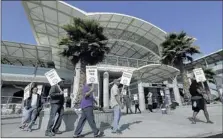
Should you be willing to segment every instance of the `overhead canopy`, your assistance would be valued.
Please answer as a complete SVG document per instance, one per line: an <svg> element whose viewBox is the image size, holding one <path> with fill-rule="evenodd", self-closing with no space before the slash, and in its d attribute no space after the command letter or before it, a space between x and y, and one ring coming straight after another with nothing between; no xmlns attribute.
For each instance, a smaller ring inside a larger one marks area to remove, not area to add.
<svg viewBox="0 0 223 139"><path fill-rule="evenodd" d="M41 66L44 67L45 63L45 62L53 60L52 59L51 49L49 47L39 46L27 44L21 43L17 43L5 41L2 41L1 44L1 60L2 64L6 64L21 65L33 65L33 67L36 63L38 61Z"/></svg>
<svg viewBox="0 0 223 139"><path fill-rule="evenodd" d="M108 45L111 49L110 55L114 55L126 57L131 58L142 59L152 61L158 61L160 58L160 49L159 45L164 39L166 32L162 30L154 25L148 22L141 19L135 17L122 14L112 13L88 13L83 11L64 2L58 1L22 1L24 7L29 20L36 40L38 45L43 45L53 47L51 52L60 51L55 48L59 49L58 42L59 38L63 37L67 33L60 27L64 25L72 23L74 17L78 17L84 19L88 18L97 20L104 28L104 34L108 37L109 41ZM64 63L60 61L55 64L60 67ZM53 55L52 59L61 59L57 55Z"/></svg>
<svg viewBox="0 0 223 139"><path fill-rule="evenodd" d="M189 70L193 70L194 67L199 66L206 66L207 63L208 65L211 64L218 62L222 62L223 60L223 49L221 49L217 51L210 54L204 56L198 59L197 59L190 63L186 63L186 68Z"/></svg>
<svg viewBox="0 0 223 139"><path fill-rule="evenodd" d="M1 41L1 60L2 64L18 65L27 66L34 66L38 63L40 67L46 67L47 63L47 62L56 61L56 59L52 60L52 51L50 47L33 45L29 44L20 43L14 42L5 41ZM73 68L73 66L69 63L65 63L66 66L63 68Z"/></svg>
<svg viewBox="0 0 223 139"><path fill-rule="evenodd" d="M12 74L2 73L1 77L2 79L2 81L6 81L21 82L30 82L32 80L35 82L44 83L48 83L48 81L45 76L38 76L38 75L34 78L33 79L33 75L25 75L19 74L15 75L17 74Z"/></svg>
<svg viewBox="0 0 223 139"><path fill-rule="evenodd" d="M133 76L133 78L138 79L142 79L140 80L144 82L155 83L160 83L162 82L170 79L176 77L180 72L179 70L173 67L167 65L161 64L152 64L148 65L141 67L134 71Z"/></svg>

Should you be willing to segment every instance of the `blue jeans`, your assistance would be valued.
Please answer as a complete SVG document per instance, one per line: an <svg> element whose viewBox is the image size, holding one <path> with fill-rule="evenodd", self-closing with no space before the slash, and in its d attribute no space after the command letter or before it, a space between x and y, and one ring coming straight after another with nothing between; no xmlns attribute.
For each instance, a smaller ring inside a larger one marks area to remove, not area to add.
<svg viewBox="0 0 223 139"><path fill-rule="evenodd" d="M87 120L90 126L94 133L94 135L97 135L99 131L97 127L96 128L96 124L94 118L93 107L90 106L90 107L83 108L81 116L79 120L78 124L74 133L74 135L80 135L82 131L86 121Z"/></svg>
<svg viewBox="0 0 223 139"><path fill-rule="evenodd" d="M28 124L33 118L34 116L35 118L36 112L36 108L31 108L27 110L28 109L23 108L22 124L23 125Z"/></svg>
<svg viewBox="0 0 223 139"><path fill-rule="evenodd" d="M113 123L112 128L113 126L113 132L116 132L119 128L119 123L121 116L121 111L120 106L117 105L113 107L113 111L114 115Z"/></svg>

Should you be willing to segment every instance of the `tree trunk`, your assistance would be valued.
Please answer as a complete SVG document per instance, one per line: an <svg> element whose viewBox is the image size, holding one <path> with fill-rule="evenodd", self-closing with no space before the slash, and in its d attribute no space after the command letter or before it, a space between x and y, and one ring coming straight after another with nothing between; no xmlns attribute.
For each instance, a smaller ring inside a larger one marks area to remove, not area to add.
<svg viewBox="0 0 223 139"><path fill-rule="evenodd" d="M72 101L72 108L74 106L77 94L79 87L80 73L80 60L75 66L75 75L73 81L73 86L72 90L74 91L72 91L73 93L72 97L71 95L72 99L71 97Z"/></svg>
<svg viewBox="0 0 223 139"><path fill-rule="evenodd" d="M79 105L82 98L82 90L84 83L85 85L86 77L86 63L81 60L79 61L80 67L80 71L79 69L80 74L78 75L80 75L79 80L76 84L78 84L78 89L75 90L79 90L76 92L75 102L74 100L75 105Z"/></svg>
<svg viewBox="0 0 223 139"><path fill-rule="evenodd" d="M190 95L189 90L190 84L188 79L187 76L186 72L184 68L184 64L181 64L180 67L180 72L183 86L184 96L185 97L188 99L190 99Z"/></svg>

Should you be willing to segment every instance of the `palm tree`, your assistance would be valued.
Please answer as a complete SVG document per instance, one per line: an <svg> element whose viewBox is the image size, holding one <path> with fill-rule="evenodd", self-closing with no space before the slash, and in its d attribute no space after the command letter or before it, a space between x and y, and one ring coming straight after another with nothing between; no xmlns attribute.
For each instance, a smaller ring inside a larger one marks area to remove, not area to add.
<svg viewBox="0 0 223 139"><path fill-rule="evenodd" d="M81 99L81 93L82 85L84 84L86 75L85 70L86 72L86 66L89 65L94 65L102 61L107 53L110 51L110 48L106 46L108 38L103 34L103 27L100 26L99 23L94 20L75 18L74 18L72 24L68 24L62 27L66 32L66 37L61 39L58 45L65 46L68 48L64 48L62 53L60 54L63 56L68 58L76 68L76 75L78 74L77 72L79 71L80 78L79 79L79 85L77 85L78 89L75 101L76 104L79 104Z"/></svg>
<svg viewBox="0 0 223 139"><path fill-rule="evenodd" d="M210 68L203 68L204 73L207 81L211 83L215 84L215 81L214 76L216 75L214 71Z"/></svg>
<svg viewBox="0 0 223 139"><path fill-rule="evenodd" d="M204 82L204 86L206 91L207 91L209 95L211 95L209 85L208 87L208 82L215 84L216 84L216 80L215 79L216 73L210 68L203 68L204 73L207 81ZM220 91L219 92L218 87L216 90L218 93L220 99L223 103Z"/></svg>
<svg viewBox="0 0 223 139"><path fill-rule="evenodd" d="M184 93L186 97L189 97L189 82L186 75L185 69L184 62L189 61L193 61L192 55L199 53L200 53L199 47L193 45L194 41L195 41L194 38L190 37L188 37L186 33L182 31L183 32L177 33L172 33L168 34L165 38L165 41L161 44L162 48L162 57L161 62L164 64L170 65L175 67L179 69L180 71L181 77L183 84Z"/></svg>

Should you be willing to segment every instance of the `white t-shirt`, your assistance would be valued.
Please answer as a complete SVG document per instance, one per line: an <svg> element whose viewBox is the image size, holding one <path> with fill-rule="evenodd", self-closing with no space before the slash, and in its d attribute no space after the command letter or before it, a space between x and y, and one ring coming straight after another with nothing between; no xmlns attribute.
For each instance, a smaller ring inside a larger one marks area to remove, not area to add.
<svg viewBox="0 0 223 139"><path fill-rule="evenodd" d="M34 107L36 107L37 103L37 99L38 95L36 94L32 94L31 106Z"/></svg>
<svg viewBox="0 0 223 139"><path fill-rule="evenodd" d="M127 90L125 89L122 90L122 95L126 96L127 94Z"/></svg>
<svg viewBox="0 0 223 139"><path fill-rule="evenodd" d="M111 96L110 105L112 108L116 106L117 105L119 105L117 101L116 100L115 96L118 96L119 101L120 99L120 93L117 85L115 83L111 89Z"/></svg>

